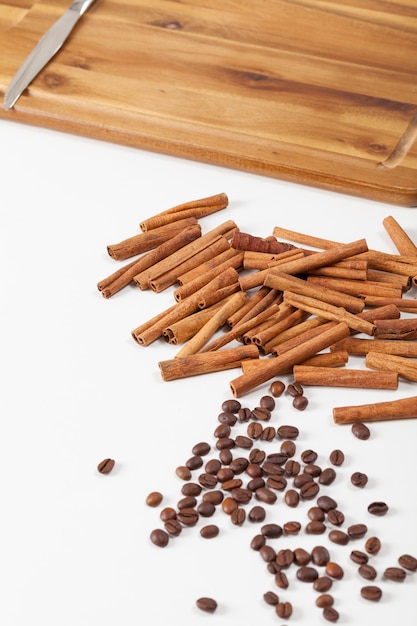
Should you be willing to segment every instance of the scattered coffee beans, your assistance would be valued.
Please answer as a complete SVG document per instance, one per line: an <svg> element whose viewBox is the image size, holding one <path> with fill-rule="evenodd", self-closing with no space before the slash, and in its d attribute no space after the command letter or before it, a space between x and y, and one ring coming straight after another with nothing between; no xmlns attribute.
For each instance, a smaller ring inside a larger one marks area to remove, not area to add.
<svg viewBox="0 0 417 626"><path fill-rule="evenodd" d="M330 454L329 459L331 464L335 466L340 466L344 463L345 457L344 453L340 450L338 449L334 449Z"/></svg>
<svg viewBox="0 0 417 626"><path fill-rule="evenodd" d="M152 491L154 492L150 492L146 498L146 504L151 507L156 507L160 505L163 499L163 494L157 491Z"/></svg>
<svg viewBox="0 0 417 626"><path fill-rule="evenodd" d="M372 586L365 586L361 588L361 593L360 591L362 598L363 598L367 600L376 602L380 600L382 596L382 591L378 586L374 586L370 585Z"/></svg>
<svg viewBox="0 0 417 626"><path fill-rule="evenodd" d="M366 540L365 545L365 549L368 554L373 555L377 554L380 550L381 548L381 541L376 537L370 537Z"/></svg>
<svg viewBox="0 0 417 626"><path fill-rule="evenodd" d="M159 547L164 547L168 545L169 541L169 535L165 530L161 529L155 529L151 532L150 536L151 542L155 545Z"/></svg>
<svg viewBox="0 0 417 626"><path fill-rule="evenodd" d="M374 502L368 505L368 512L373 515L377 516L381 516L385 515L388 511L388 505L384 502Z"/></svg>
<svg viewBox="0 0 417 626"><path fill-rule="evenodd" d="M339 614L337 610L332 606L326 606L323 610L323 617L328 621L332 622L336 622L339 618Z"/></svg>
<svg viewBox="0 0 417 626"><path fill-rule="evenodd" d="M215 599L208 597L202 597L196 600L196 606L202 611L210 613L214 613L216 610L218 605Z"/></svg>
<svg viewBox="0 0 417 626"><path fill-rule="evenodd" d="M272 591L267 591L269 592L264 593L263 598L265 602L269 605L274 606L279 603L279 597L276 593Z"/></svg>
<svg viewBox="0 0 417 626"><path fill-rule="evenodd" d="M361 440L365 440L369 439L371 432L370 434L370 430L366 425L366 424L359 422L352 424L351 430L354 436L359 439Z"/></svg>
<svg viewBox="0 0 417 626"><path fill-rule="evenodd" d="M294 397L292 404L294 408L300 411L302 411L306 409L308 405L308 400L303 394L302 396L298 396Z"/></svg>
<svg viewBox="0 0 417 626"><path fill-rule="evenodd" d="M384 573L384 577L389 580L396 582L402 582L406 579L406 574L405 570L399 567L392 566L394 567L389 567L385 569Z"/></svg>
<svg viewBox="0 0 417 626"><path fill-rule="evenodd" d="M399 565L407 570L414 572L417 571L417 558L414 557L408 554L402 554L398 559L398 561Z"/></svg>
<svg viewBox="0 0 417 626"><path fill-rule="evenodd" d="M368 481L368 478L366 474L359 472L354 472L351 476L351 481L352 485L362 488L365 487Z"/></svg>
<svg viewBox="0 0 417 626"><path fill-rule="evenodd" d="M97 469L99 473L104 474L109 474L113 469L115 465L115 461L113 459L107 458L106 458L98 464Z"/></svg>
<svg viewBox="0 0 417 626"><path fill-rule="evenodd" d="M276 380L278 381L273 381L270 386L269 390L273 397L276 398L281 396L285 389L285 385L282 381Z"/></svg>

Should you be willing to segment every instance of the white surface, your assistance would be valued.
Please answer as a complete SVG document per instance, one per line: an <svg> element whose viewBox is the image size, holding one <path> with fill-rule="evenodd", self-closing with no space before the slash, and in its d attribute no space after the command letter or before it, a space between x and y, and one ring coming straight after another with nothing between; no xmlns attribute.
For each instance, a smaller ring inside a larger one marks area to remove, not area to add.
<svg viewBox="0 0 417 626"><path fill-rule="evenodd" d="M383 218L392 214L417 242L416 209L399 208L255 176L2 121L0 125L1 219L1 335L2 389L0 397L1 435L0 623L5 626L104 626L166 623L188 625L284 624L261 597L270 588L295 605L289 624L326 624L314 602L316 594L309 584L293 581L294 569L287 572L292 583L286 593L278 589L260 557L248 545L260 526L249 523L235 528L221 510L207 522L218 523L222 533L213 540L199 538L200 523L160 550L149 542L150 530L161 526L158 510L145 506L146 495L154 489L164 492L164 506L177 506L181 485L174 468L190 458L192 445L205 439L214 445L213 433L223 400L230 398L229 381L237 375L237 370L164 384L157 363L175 355L175 348L159 341L143 349L131 339L131 330L174 302L171 289L156 295L130 287L104 301L95 284L118 267L106 253L106 246L138 233L139 221L178 203L225 191L231 203L226 210L201 221L204 231L230 218L245 232L268 237L275 224L344 242L366 237L369 247L396 253L382 225ZM323 467L332 448L343 449L347 457L333 486L322 490L335 497L346 516L346 524L363 521L384 542L380 554L373 559L384 594L380 604L368 603L358 596L362 581L349 559L350 549L363 549L363 539L342 548L327 543L326 536L282 538L273 545L283 547L329 545L332 557L345 568L345 578L332 586L341 624L356 625L381 620L412 626L417 622L417 572L401 584L380 580L381 572L405 552L417 555L416 420L371 425L371 440L355 440L349 428L333 425L331 410L337 406L416 395L415 385L401 382L396 392L306 388L310 404L304 413L294 410L287 395L279 399L271 424L292 423L301 428L297 449L315 448ZM305 520L310 501L290 510L279 495L278 504L268 508L267 521ZM195 609L196 598L207 595L215 598L220 606L213 616ZM366 510L369 501L385 500L391 508L384 518L371 517ZM349 485L352 471L367 472L370 482L362 491ZM95 467L105 456L117 460L112 474L101 476ZM240 400L252 408L269 387L265 385Z"/></svg>

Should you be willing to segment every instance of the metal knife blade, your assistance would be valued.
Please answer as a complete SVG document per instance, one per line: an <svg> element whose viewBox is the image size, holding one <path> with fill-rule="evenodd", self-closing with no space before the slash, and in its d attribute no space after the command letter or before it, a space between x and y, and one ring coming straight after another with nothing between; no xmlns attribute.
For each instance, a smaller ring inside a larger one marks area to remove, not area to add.
<svg viewBox="0 0 417 626"><path fill-rule="evenodd" d="M6 91L4 99L4 107L6 111L12 108L22 93L35 77L59 50L67 39L79 19L92 4L96 0L75 0L67 10L50 28L43 36L18 70Z"/></svg>

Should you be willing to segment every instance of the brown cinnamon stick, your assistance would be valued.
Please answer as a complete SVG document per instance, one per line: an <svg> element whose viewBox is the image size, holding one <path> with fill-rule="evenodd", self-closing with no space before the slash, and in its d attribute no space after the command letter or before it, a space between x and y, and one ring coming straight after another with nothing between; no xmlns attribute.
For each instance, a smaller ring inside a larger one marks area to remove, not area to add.
<svg viewBox="0 0 417 626"><path fill-rule="evenodd" d="M236 230L231 241L231 246L238 250L246 251L251 251L275 254L291 250L295 247L291 244L280 242L273 238L266 239Z"/></svg>
<svg viewBox="0 0 417 626"><path fill-rule="evenodd" d="M292 306L290 311L282 316L282 319L277 320L273 325L269 326L265 329L261 329L252 336L252 342L256 344L260 348L266 345L268 341L275 337L280 333L304 321L309 315L309 314L299 309L294 310ZM284 302L282 306L286 304Z"/></svg>
<svg viewBox="0 0 417 626"><path fill-rule="evenodd" d="M307 276L307 282L313 285L324 287L344 293L350 294L357 297L372 296L395 298L402 298L402 288L396 285L388 283L374 282L370 280L354 280L325 276Z"/></svg>
<svg viewBox="0 0 417 626"><path fill-rule="evenodd" d="M214 312L224 304L221 302L217 302L211 306L197 311L173 323L164 329L162 333L167 342L173 345L176 345L184 343L190 339L212 316Z"/></svg>
<svg viewBox="0 0 417 626"><path fill-rule="evenodd" d="M244 254L243 265L244 269L266 270L270 267L291 259L300 258L304 256L303 250L295 248L278 254L272 254L249 251L245 251Z"/></svg>
<svg viewBox="0 0 417 626"><path fill-rule="evenodd" d="M275 357L280 351L280 346L282 346L284 351L304 341L309 335L303 333L314 333L316 328L326 323L329 324L333 322L314 316L291 327L279 333L263 345L262 351L265 355L270 353Z"/></svg>
<svg viewBox="0 0 417 626"><path fill-rule="evenodd" d="M366 307L379 307L389 305L393 305L397 307L399 311L404 312L417 313L417 300L402 298L385 298L377 296L365 296L364 300Z"/></svg>
<svg viewBox="0 0 417 626"><path fill-rule="evenodd" d="M414 382L417 382L417 361L413 360L408 357L405 357L393 355L389 355L370 351L366 356L365 362L366 366L377 370L393 372L401 377Z"/></svg>
<svg viewBox="0 0 417 626"><path fill-rule="evenodd" d="M348 361L349 356L347 351L338 351L321 353L314 356L301 363L301 365L311 365L323 367L337 367L345 365Z"/></svg>
<svg viewBox="0 0 417 626"><path fill-rule="evenodd" d="M374 324L376 329L375 332L375 338L382 339L397 339L408 340L417 338L417 318L407 318L403 319L391 319L375 320Z"/></svg>
<svg viewBox="0 0 417 626"><path fill-rule="evenodd" d="M142 221L139 225L142 231L146 231L182 219L190 217L200 218L228 207L228 196L224 193L219 193L205 198L194 200L180 204L158 213L151 217Z"/></svg>
<svg viewBox="0 0 417 626"><path fill-rule="evenodd" d="M260 312L268 307L279 298L279 301L282 301L281 294L266 287L260 287L253 295L249 295L246 304L238 311L228 319L228 326L231 328L237 324L257 315Z"/></svg>
<svg viewBox="0 0 417 626"><path fill-rule="evenodd" d="M411 256L417 257L417 246L396 219L392 216L387 216L383 221L383 226L397 249L400 255Z"/></svg>
<svg viewBox="0 0 417 626"><path fill-rule="evenodd" d="M332 387L343 387L373 389L398 389L398 373L391 371L373 371L358 369L343 368L341 369L330 369L326 367L307 365L295 365L293 368L294 381L303 385L308 385Z"/></svg>
<svg viewBox="0 0 417 626"><path fill-rule="evenodd" d="M417 416L417 396L412 397L403 398L396 400L351 406L337 407L333 408L333 419L336 424L352 424L356 422L372 422L416 418Z"/></svg>
<svg viewBox="0 0 417 626"><path fill-rule="evenodd" d="M367 355L371 351L388 355L389 354L407 357L417 357L417 343L412 341L402 340L392 340L370 339L350 337L342 340L338 343L330 346L330 350L346 350L350 355L363 356Z"/></svg>

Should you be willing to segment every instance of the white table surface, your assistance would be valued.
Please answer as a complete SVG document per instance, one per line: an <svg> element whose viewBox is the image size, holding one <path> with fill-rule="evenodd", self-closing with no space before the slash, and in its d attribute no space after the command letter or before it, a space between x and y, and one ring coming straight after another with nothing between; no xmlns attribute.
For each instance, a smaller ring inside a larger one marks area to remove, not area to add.
<svg viewBox="0 0 417 626"><path fill-rule="evenodd" d="M220 525L220 536L209 541L199 537L201 522L161 549L150 543L150 530L161 526L159 510L145 506L147 493L157 489L164 494L163 506L176 506L182 485L174 470L189 458L193 444L204 440L214 445L213 434L222 402L231 397L229 381L237 375L236 370L163 383L157 362L174 356L176 349L161 341L144 348L134 343L130 331L173 303L172 288L158 295L129 287L105 301L95 285L118 267L107 254L106 246L138 233L139 221L176 204L225 191L230 207L201 221L204 231L230 218L244 231L266 238L276 225L343 242L366 238L369 248L397 253L381 222L391 214L417 242L417 209L402 208L9 122L0 121L1 223L1 411L0 624L7 626L135 626L146 624L216 625L271 624L317 625L326 623L314 602L316 594L309 584L295 581L294 570L287 571L291 582L287 591L278 590L261 557L248 546L260 526L249 522L236 528L220 509L209 521ZM290 423L301 428L296 450L315 448L324 467L332 448L341 448L347 456L334 484L324 490L337 500L348 524L364 521L369 534L381 537L382 550L373 560L384 596L378 604L364 601L358 594L364 582L349 559L350 549L363 549L364 539L343 547L328 543L326 535L283 537L274 544L277 549L328 545L332 558L343 566L346 575L332 589L341 625L369 624L371 620L415 626L417 617L417 573L409 575L402 584L381 580L382 572L404 552L417 556L417 504L416 459L417 419L373 424L368 442L354 438L349 427L336 426L332 419L332 407L410 396L416 393L415 385L401 381L397 391L306 388L310 406L302 413L292 408L288 395L278 399L271 424ZM267 507L267 521L305 520L311 501L289 510L279 494L277 505ZM294 613L288 621L279 619L261 597L269 588L294 605ZM197 610L195 600L204 595L217 599L218 611L212 616ZM381 500L389 503L389 513L381 518L368 515L367 504ZM242 405L253 408L268 390L267 384L241 399ZM369 484L363 489L353 488L349 477L354 470L369 474ZM97 472L97 463L108 456L116 460L114 471L105 477ZM276 440L267 450L280 448Z"/></svg>

